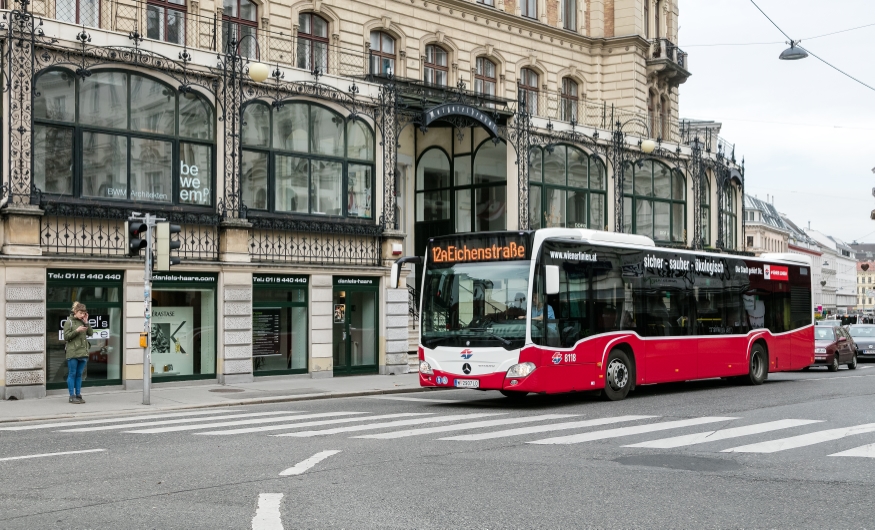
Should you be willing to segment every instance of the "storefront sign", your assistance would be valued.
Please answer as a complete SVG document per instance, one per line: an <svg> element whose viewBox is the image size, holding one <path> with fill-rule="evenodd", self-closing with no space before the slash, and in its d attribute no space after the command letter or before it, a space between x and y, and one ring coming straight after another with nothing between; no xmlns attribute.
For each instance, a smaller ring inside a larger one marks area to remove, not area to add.
<svg viewBox="0 0 875 530"><path fill-rule="evenodd" d="M258 285L279 285L305 287L309 281L309 276L297 275L263 274L253 274L253 284Z"/></svg>
<svg viewBox="0 0 875 530"><path fill-rule="evenodd" d="M271 356L280 355L280 335L281 309L267 308L255 308L253 312L252 328L253 338L252 353L253 357Z"/></svg>
<svg viewBox="0 0 875 530"><path fill-rule="evenodd" d="M214 273L199 273L195 272L189 273L153 273L153 282L161 282L188 283L211 284L215 284L217 280L217 275Z"/></svg>
<svg viewBox="0 0 875 530"><path fill-rule="evenodd" d="M334 277L334 286L379 286L379 277Z"/></svg>
<svg viewBox="0 0 875 530"><path fill-rule="evenodd" d="M89 318L88 323L92 328L94 332L92 336L88 337L88 340L95 340L108 339L111 337L110 328L110 322L109 315L93 315L89 314ZM69 317L60 319L58 327L58 341L64 341L64 327Z"/></svg>
<svg viewBox="0 0 875 530"><path fill-rule="evenodd" d="M495 121L487 114L474 107L467 105L455 103L445 103L437 106L425 112L424 121L423 125L427 128L433 121L453 116L460 116L469 118L479 123L482 127L488 131L493 138L498 137L498 130Z"/></svg>
<svg viewBox="0 0 875 530"><path fill-rule="evenodd" d="M87 270L89 271L66 270L55 270L47 270L47 280L52 281L96 281L119 282L122 280L123 272L109 270L101 271Z"/></svg>

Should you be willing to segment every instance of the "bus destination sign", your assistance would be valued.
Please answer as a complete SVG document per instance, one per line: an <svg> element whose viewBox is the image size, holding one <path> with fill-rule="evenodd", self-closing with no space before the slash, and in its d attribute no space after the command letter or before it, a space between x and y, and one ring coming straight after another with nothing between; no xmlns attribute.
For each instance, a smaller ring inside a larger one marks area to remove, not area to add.
<svg viewBox="0 0 875 530"><path fill-rule="evenodd" d="M473 262L519 260L527 259L529 246L524 235L508 235L480 236L444 239L430 242L428 258L431 263L438 264L445 264Z"/></svg>

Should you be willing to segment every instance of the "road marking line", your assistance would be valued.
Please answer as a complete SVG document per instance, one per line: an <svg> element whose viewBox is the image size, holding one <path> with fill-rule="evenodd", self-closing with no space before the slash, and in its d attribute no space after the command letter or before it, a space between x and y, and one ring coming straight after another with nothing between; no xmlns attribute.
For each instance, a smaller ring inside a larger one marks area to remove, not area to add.
<svg viewBox="0 0 875 530"><path fill-rule="evenodd" d="M871 375L865 375L843 376L837 376L816 378L812 378L800 379L795 381L814 381L831 380L829 381L839 380L847 378L862 378L875 377L875 374Z"/></svg>
<svg viewBox="0 0 875 530"><path fill-rule="evenodd" d="M697 425L727 421L739 419L735 417L703 417L684 420L679 420L660 423L618 428L545 439L527 442L530 444L572 444L604 439L620 437Z"/></svg>
<svg viewBox="0 0 875 530"><path fill-rule="evenodd" d="M840 457L838 456L849 457L856 457L875 458L875 444L870 444L837 453L832 454L827 456L833 456Z"/></svg>
<svg viewBox="0 0 875 530"><path fill-rule="evenodd" d="M340 450L329 450L327 451L323 451L297 464L296 465L281 472L279 476L286 476L299 475L310 469L323 460L333 455L340 453Z"/></svg>
<svg viewBox="0 0 875 530"><path fill-rule="evenodd" d="M201 432L192 434L199 435L230 435L277 430L289 430L302 427L306 427L344 423L368 421L380 419L387 419L403 417L420 416L428 415L433 413L398 413L374 416L346 418L338 419L314 421L310 422L275 425L247 428L219 431Z"/></svg>
<svg viewBox="0 0 875 530"><path fill-rule="evenodd" d="M26 459L46 457L55 456L86 453L103 452L107 449L92 449L90 450L72 451L52 453L31 455L23 456L0 458L0 462L5 461L19 460Z"/></svg>
<svg viewBox="0 0 875 530"><path fill-rule="evenodd" d="M280 505L284 494L280 493L264 493L259 495L256 513L252 520L251 524L252 530L283 530L280 511Z"/></svg>
<svg viewBox="0 0 875 530"><path fill-rule="evenodd" d="M626 447L663 448L674 448L727 439L773 431L821 422L821 420L807 420L787 419L715 431L710 431L660 439L622 446Z"/></svg>
<svg viewBox="0 0 875 530"><path fill-rule="evenodd" d="M575 417L578 415L558 414L547 414L549 415L531 416L517 418L490 420L425 428L413 429L377 434L357 436L353 438L379 439L391 439L443 432L453 431L523 423Z"/></svg>
<svg viewBox="0 0 875 530"><path fill-rule="evenodd" d="M15 431L30 430L93 424L114 423L175 417L184 417L202 415L211 415L226 414L229 412L238 412L240 409L224 409L222 410L216 410L188 412L161 414L142 416L129 416L118 418L64 422L35 425L30 425L10 427L1 427L0 431Z"/></svg>
<svg viewBox="0 0 875 530"><path fill-rule="evenodd" d="M381 423L338 428L323 430L288 433L279 434L271 436L309 437L341 433L388 428L429 423L445 422L472 419L484 417L503 415L507 413L479 413L477 414L455 415L439 417L424 418Z"/></svg>
<svg viewBox="0 0 875 530"><path fill-rule="evenodd" d="M429 398L417 398L413 397L393 396L382 396L379 395L375 396L363 396L369 399L395 400L399 401L403 401L437 403L460 403L464 400L449 400Z"/></svg>
<svg viewBox="0 0 875 530"><path fill-rule="evenodd" d="M631 421L654 418L659 416L627 415L629 416L623 416L580 421L559 423L543 426L537 426L520 428L484 433L441 438L438 440L469 441L473 441L506 437L579 428L583 428L627 421Z"/></svg>
<svg viewBox="0 0 875 530"><path fill-rule="evenodd" d="M117 429L136 428L147 426L168 425L184 423L204 422L240 418L283 415L298 414L302 412L276 411L271 412L261 412L255 413L237 414L225 416L218 416L203 418L190 418L141 423L130 423L126 424L68 429L59 430L58 432L88 432Z"/></svg>
<svg viewBox="0 0 875 530"><path fill-rule="evenodd" d="M196 425L180 425L147 429L123 431L127 433L148 434L153 434L215 428L220 427L257 424L266 423L274 423L282 421L292 421L325 417L367 414L363 412L333 412L329 413L308 414L296 416L277 416L271 417L212 423Z"/></svg>
<svg viewBox="0 0 875 530"><path fill-rule="evenodd" d="M802 435L727 449L721 452L766 453L772 453L785 450L797 448L840 439L854 435L875 432L875 423L869 423L856 426L819 431Z"/></svg>

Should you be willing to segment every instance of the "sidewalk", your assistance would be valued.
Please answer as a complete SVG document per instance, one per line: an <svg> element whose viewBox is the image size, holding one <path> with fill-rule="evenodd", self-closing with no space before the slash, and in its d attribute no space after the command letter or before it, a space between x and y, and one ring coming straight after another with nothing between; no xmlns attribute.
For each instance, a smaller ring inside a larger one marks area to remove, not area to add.
<svg viewBox="0 0 875 530"><path fill-rule="evenodd" d="M306 377L272 377L238 385L200 384L195 383L185 386L152 385L150 406L142 405L142 390L129 391L96 387L83 387L83 396L87 402L79 405L69 404L66 389L61 393L53 393L43 399L0 401L0 423L72 417L101 416L114 413L149 412L208 407L219 407L266 403L397 393L421 392L417 373L398 375L372 375L317 379Z"/></svg>

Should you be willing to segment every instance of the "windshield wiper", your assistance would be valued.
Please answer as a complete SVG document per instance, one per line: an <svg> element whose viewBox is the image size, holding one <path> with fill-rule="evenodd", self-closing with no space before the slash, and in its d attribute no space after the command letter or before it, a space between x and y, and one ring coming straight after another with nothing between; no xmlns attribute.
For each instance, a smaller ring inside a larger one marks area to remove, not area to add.
<svg viewBox="0 0 875 530"><path fill-rule="evenodd" d="M512 342L491 332L486 328L467 328L471 331L480 333L484 333L500 341L504 346L511 346Z"/></svg>

